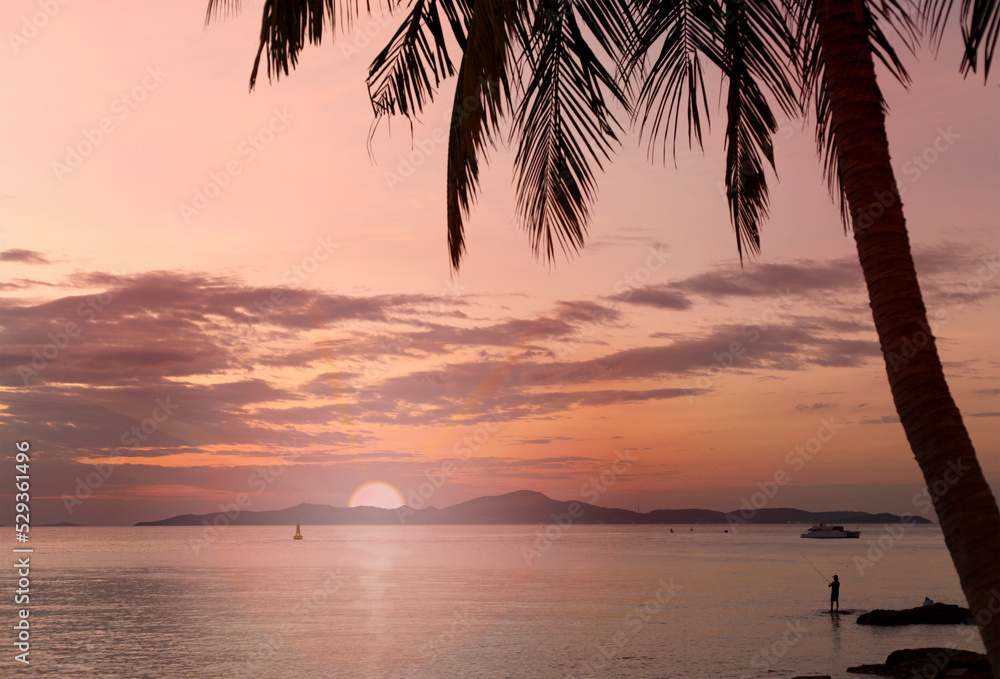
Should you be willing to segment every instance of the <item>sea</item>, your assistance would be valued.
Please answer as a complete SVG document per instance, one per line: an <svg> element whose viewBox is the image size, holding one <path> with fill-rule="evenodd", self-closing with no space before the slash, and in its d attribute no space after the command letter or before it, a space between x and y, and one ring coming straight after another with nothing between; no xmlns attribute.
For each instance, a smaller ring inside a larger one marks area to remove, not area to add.
<svg viewBox="0 0 1000 679"><path fill-rule="evenodd" d="M342 677L352 679L485 678L766 678L816 674L847 678L847 666L883 661L893 649L951 645L983 653L983 644L972 626L869 627L856 624L857 614L875 608L905 608L920 605L924 599L966 605L938 525L861 526L861 539L817 540L799 538L806 526L470 525L468 526L302 526L304 540L293 540L294 527L38 527L30 532L30 599L27 605L14 605L16 544L5 535L0 673L4 677L96 677L105 679ZM17 662L12 628L21 607L30 610L30 666ZM841 613L830 615L828 578L839 575Z"/></svg>

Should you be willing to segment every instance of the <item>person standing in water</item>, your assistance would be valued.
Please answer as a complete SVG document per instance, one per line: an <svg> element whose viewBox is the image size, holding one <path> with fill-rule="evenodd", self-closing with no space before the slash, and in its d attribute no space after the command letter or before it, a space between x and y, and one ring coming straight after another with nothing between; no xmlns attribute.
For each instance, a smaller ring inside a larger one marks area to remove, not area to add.
<svg viewBox="0 0 1000 679"><path fill-rule="evenodd" d="M837 606L835 610L839 611L839 594L840 584L841 584L837 575L833 575L833 580L827 585L831 588L830 599L830 611L834 611L834 602Z"/></svg>

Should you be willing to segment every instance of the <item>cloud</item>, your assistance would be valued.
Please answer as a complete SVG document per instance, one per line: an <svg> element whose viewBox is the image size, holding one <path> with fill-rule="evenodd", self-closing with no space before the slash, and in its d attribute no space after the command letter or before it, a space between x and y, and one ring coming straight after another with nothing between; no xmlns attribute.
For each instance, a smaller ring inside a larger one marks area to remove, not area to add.
<svg viewBox="0 0 1000 679"><path fill-rule="evenodd" d="M481 408L498 408L515 418L546 415L577 407L603 406L673 398L705 391L695 380L700 376L713 376L725 371L795 371L811 365L840 367L862 365L881 356L875 339L853 340L819 334L818 326L805 331L794 326L791 318L789 324L767 327L717 325L706 336L680 336L666 343L613 351L594 358L573 361L515 355L499 361L466 360L451 362L387 377L358 394L358 403L365 417L384 422L442 421L453 417L474 393ZM645 380L659 380L669 377L687 378L683 388L651 389L638 386ZM635 382L636 388L620 389L599 388L602 383Z"/></svg>
<svg viewBox="0 0 1000 679"><path fill-rule="evenodd" d="M900 423L899 415L890 415L876 418L866 418L861 420L860 424L887 424Z"/></svg>
<svg viewBox="0 0 1000 679"><path fill-rule="evenodd" d="M255 354L270 344L301 340L303 333L317 326L327 329L354 322L387 322L393 315L414 313L437 298L421 295L382 295L365 298L283 288L254 288L228 277L172 272L153 272L124 278L103 272L72 276L67 284L76 287L106 286L104 290L38 302L9 298L0 303L0 328L4 333L6 351L0 358L3 384L11 386L24 382L18 370L22 365L34 371L33 382L99 384L217 374L236 369L253 369ZM310 359L298 348L283 347L285 356L307 363ZM267 356L269 366L283 363L273 350ZM314 350L310 360L320 358Z"/></svg>
<svg viewBox="0 0 1000 679"><path fill-rule="evenodd" d="M854 292L862 299L866 293L861 270L856 257L843 257L830 260L805 259L780 263L752 263L742 268L723 263L707 271L664 284L636 288L617 298L630 304L677 310L689 309L696 300L724 303L731 299L752 298L770 299L780 295L822 299L824 309L832 303L844 303L844 296ZM996 252L977 250L966 244L945 243L934 246L915 248L914 258L926 297L937 298L960 295L964 299L979 299L997 294L1000 287L990 284L997 270ZM851 329L867 329L871 324L851 319L841 319Z"/></svg>
<svg viewBox="0 0 1000 679"><path fill-rule="evenodd" d="M15 278L5 282L0 282L0 290L7 291L24 290L36 287L58 287L51 283L31 279L21 278Z"/></svg>
<svg viewBox="0 0 1000 679"><path fill-rule="evenodd" d="M567 441L576 440L572 437L564 436L549 436L551 437L539 438L519 438L504 445L510 446L533 445L542 445L550 443L554 441Z"/></svg>
<svg viewBox="0 0 1000 679"><path fill-rule="evenodd" d="M693 295L697 295L716 300L721 300L730 297L771 297L785 291L793 295L803 295L820 291L864 290L861 272L856 260L852 258L840 258L832 260L801 260L789 263L758 263L748 265L745 269L728 266L721 266L707 272L693 275L674 284L675 289Z"/></svg>
<svg viewBox="0 0 1000 679"><path fill-rule="evenodd" d="M665 245L655 240L655 231L649 227L637 226L626 226L618 225L614 232L603 233L586 244L586 252L591 252L602 249L620 247L634 248L638 245L643 245L655 247L662 249L667 249Z"/></svg>
<svg viewBox="0 0 1000 679"><path fill-rule="evenodd" d="M799 404L795 407L797 411L804 411L825 409L834 406L834 404L818 402L811 404Z"/></svg>
<svg viewBox="0 0 1000 679"><path fill-rule="evenodd" d="M659 285L636 288L623 293L615 298L630 304L647 306L660 309L686 310L692 306L691 300L680 290L672 289L670 285Z"/></svg>
<svg viewBox="0 0 1000 679"><path fill-rule="evenodd" d="M621 314L617 306L610 306L584 300L574 300L572 301L557 301L556 306L556 318L561 321L569 323L604 323L615 322L621 320Z"/></svg>
<svg viewBox="0 0 1000 679"><path fill-rule="evenodd" d="M562 300L528 317L511 317L507 307L476 305L476 319L467 314L470 301L422 294L347 295L308 289L252 286L233 276L177 271L158 271L125 275L102 272L77 272L59 282L66 294L42 300L12 290L0 303L0 328L7 342L0 360L0 384L16 390L9 408L0 414L4 424L28 429L40 421L52 422L45 435L56 457L68 458L109 453L122 447L120 436L151 413L157 398L173 398L181 409L130 456L165 458L197 452L210 456L277 455L293 442L311 461L330 461L348 449L380 441L379 427L467 426L489 418L555 420L576 411L669 400L713 390L698 379L733 372L768 380L815 366L835 368L861 366L881 358L868 313L860 316L850 304L863 309L863 289L852 297L847 290L858 281L857 264L846 259L723 269L633 291L630 299ZM612 333L598 342L590 331L597 322L627 332L635 308L690 310L708 300L772 300L781 286L803 294L766 319L758 310L754 319L740 324L716 315L697 319L696 327L620 340ZM544 445L558 439L546 434L521 438L523 444ZM818 410L832 405L821 401L801 403L797 410ZM817 306L834 292L846 302Z"/></svg>
<svg viewBox="0 0 1000 679"><path fill-rule="evenodd" d="M0 261L17 262L32 265L42 265L51 263L43 254L37 251L25 249L11 249L0 252Z"/></svg>

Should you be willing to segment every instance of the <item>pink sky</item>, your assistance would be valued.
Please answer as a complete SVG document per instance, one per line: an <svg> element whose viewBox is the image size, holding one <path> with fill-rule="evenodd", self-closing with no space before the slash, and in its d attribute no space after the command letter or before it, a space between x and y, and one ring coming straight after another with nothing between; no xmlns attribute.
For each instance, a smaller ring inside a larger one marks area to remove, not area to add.
<svg viewBox="0 0 1000 679"><path fill-rule="evenodd" d="M11 0L0 5L0 81L5 103L0 131L0 260L3 270L3 475L11 472L14 439L32 441L33 522L124 523L212 511L244 491L260 511L309 502L342 505L366 481L388 482L406 497L447 460L458 460L429 502L439 506L523 488L573 500L627 448L636 461L601 492L597 505L732 510L781 470L791 479L767 505L916 513L920 476L892 407L855 251L826 192L808 123L785 120L777 138L778 173L760 259L740 268L724 196L721 110L703 153L678 152L677 169L647 162L645 141L631 133L601 182L588 246L579 256L550 265L534 259L513 218L512 151L493 153L468 230L468 254L459 276L451 277L446 254L443 131L453 80L410 132L405 119L382 124L366 147L372 116L364 80L368 64L395 29L394 20L363 18L357 31L306 51L295 74L246 93L259 22L258 3L248 2L244 16L203 30L204 0L97 3ZM910 91L883 79L890 106L889 135L922 284L950 384L990 481L1000 485L997 218L1000 213L1000 89L958 75L956 42L948 39L937 62L926 52L907 60L915 83ZM68 329L74 332L34 376L22 369ZM162 418L144 441L130 438L130 429ZM792 453L797 445L816 450L808 462ZM259 468L281 471L261 485Z"/></svg>

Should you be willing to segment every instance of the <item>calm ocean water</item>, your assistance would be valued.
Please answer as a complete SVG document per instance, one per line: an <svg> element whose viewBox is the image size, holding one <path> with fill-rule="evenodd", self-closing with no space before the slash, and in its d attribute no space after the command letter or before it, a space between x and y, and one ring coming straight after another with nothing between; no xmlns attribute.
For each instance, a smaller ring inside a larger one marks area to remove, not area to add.
<svg viewBox="0 0 1000 679"><path fill-rule="evenodd" d="M725 534L725 526L648 526L574 526L556 532L546 546L539 526L303 526L305 540L293 541L288 527L227 527L208 542L198 541L203 529L183 527L36 528L32 530L31 667L15 667L11 625L4 624L3 676L135 678L327 677L378 678L627 677L631 678L778 677L820 673L845 678L848 665L881 661L896 648L955 644L982 652L972 627L913 627L878 629L856 625L856 614L827 614L829 589L813 565L826 575L840 574L842 607L858 611L919 605L924 598L965 604L938 526L909 526L899 539L891 539L883 526L862 526L861 540L802 540L802 526L756 526ZM870 544L882 536L883 555L860 571L854 557L879 557ZM5 540L4 591L12 591L10 542ZM13 621L13 606L7 596L0 609L4 621Z"/></svg>

